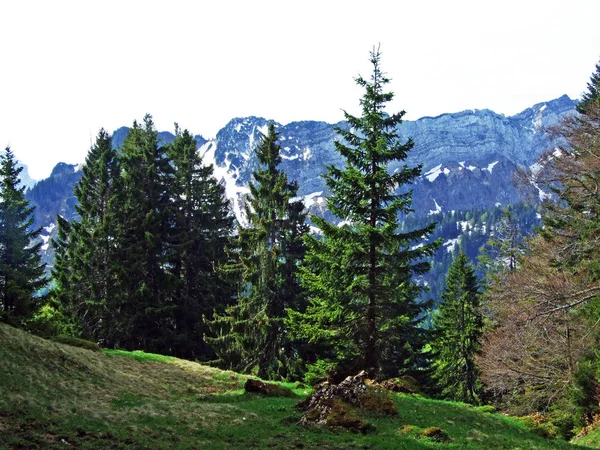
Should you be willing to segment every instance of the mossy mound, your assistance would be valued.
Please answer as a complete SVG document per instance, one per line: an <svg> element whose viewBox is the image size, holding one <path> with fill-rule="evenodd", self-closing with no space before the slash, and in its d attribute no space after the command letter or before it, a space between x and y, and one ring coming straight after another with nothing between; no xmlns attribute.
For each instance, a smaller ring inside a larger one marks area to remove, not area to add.
<svg viewBox="0 0 600 450"><path fill-rule="evenodd" d="M332 427L342 427L355 432L359 432L364 434L375 430L375 427L361 418L359 413L359 409L341 400L334 400L333 403L325 420L325 425Z"/></svg>
<svg viewBox="0 0 600 450"><path fill-rule="evenodd" d="M387 390L394 392L409 394L416 394L421 393L421 387L418 381L414 378L410 376L403 376L394 378L383 381L378 384L382 387Z"/></svg>
<svg viewBox="0 0 600 450"><path fill-rule="evenodd" d="M360 408L368 413L380 416L394 416L398 415L397 407L390 397L386 393L377 391L372 388L368 388L360 398Z"/></svg>
<svg viewBox="0 0 600 450"><path fill-rule="evenodd" d="M76 347L87 349L92 351L101 352L99 345L93 342L82 339L69 336L58 336L50 338L51 341Z"/></svg>
<svg viewBox="0 0 600 450"><path fill-rule="evenodd" d="M262 395L269 397L284 397L293 398L297 397L295 393L290 389L279 385L267 383L258 380L248 379L245 384L245 388L246 392L254 393Z"/></svg>
<svg viewBox="0 0 600 450"><path fill-rule="evenodd" d="M438 427L428 427L422 431L422 436L436 442L450 442L450 439L447 433L442 429Z"/></svg>

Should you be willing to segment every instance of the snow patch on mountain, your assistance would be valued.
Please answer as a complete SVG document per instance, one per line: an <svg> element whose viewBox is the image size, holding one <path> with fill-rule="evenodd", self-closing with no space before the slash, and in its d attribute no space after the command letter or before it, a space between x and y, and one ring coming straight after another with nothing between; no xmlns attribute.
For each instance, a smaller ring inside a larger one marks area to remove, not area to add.
<svg viewBox="0 0 600 450"><path fill-rule="evenodd" d="M433 200L435 204L435 209L429 211L428 216L431 215L437 214L442 212L442 208L437 202L434 198Z"/></svg>
<svg viewBox="0 0 600 450"><path fill-rule="evenodd" d="M496 162L490 163L487 167L487 172L488 170L491 174L492 172L492 171L495 165L498 164L499 161L494 161Z"/></svg>

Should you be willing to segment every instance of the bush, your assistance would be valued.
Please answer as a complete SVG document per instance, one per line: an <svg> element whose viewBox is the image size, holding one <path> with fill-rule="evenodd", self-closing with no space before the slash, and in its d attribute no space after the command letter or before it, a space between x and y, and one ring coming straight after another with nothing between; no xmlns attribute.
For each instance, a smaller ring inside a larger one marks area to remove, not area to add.
<svg viewBox="0 0 600 450"><path fill-rule="evenodd" d="M100 352L101 349L98 344L82 339L69 336L58 336L50 338L51 341L76 347L78 347L93 351Z"/></svg>
<svg viewBox="0 0 600 450"><path fill-rule="evenodd" d="M321 381L325 380L330 372L332 372L335 367L335 363L329 363L319 358L315 363L309 365L306 373L304 376L304 380L307 385L312 386Z"/></svg>

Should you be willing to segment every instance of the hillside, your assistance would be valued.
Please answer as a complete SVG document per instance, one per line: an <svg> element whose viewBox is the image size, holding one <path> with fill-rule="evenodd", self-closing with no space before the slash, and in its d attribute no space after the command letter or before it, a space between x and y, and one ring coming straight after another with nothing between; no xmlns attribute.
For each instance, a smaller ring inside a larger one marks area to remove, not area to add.
<svg viewBox="0 0 600 450"><path fill-rule="evenodd" d="M465 405L431 400L398 394L394 399L400 413L399 418L369 418L376 428L374 433L362 435L316 428L306 428L296 425L301 413L294 406L297 400L284 398L266 399L244 393L242 386L246 377L190 362L157 355L112 351L98 352L47 341L0 323L0 449L60 449L71 448L94 449L135 449L324 448L335 449L358 448L497 448L546 449L587 448L555 440L546 440L531 432L519 421ZM443 444L419 436L423 428L438 426L447 432L451 441ZM303 389L297 390L299 397L305 395Z"/></svg>

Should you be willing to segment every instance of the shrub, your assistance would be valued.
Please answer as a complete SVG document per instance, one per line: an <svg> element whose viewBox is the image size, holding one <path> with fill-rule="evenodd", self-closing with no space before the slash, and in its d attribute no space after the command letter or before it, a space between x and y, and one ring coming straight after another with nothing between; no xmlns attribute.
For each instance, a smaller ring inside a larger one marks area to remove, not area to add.
<svg viewBox="0 0 600 450"><path fill-rule="evenodd" d="M304 376L304 380L307 385L312 386L321 381L325 380L330 372L335 368L335 363L329 363L319 358L315 363L309 365L306 373Z"/></svg>

